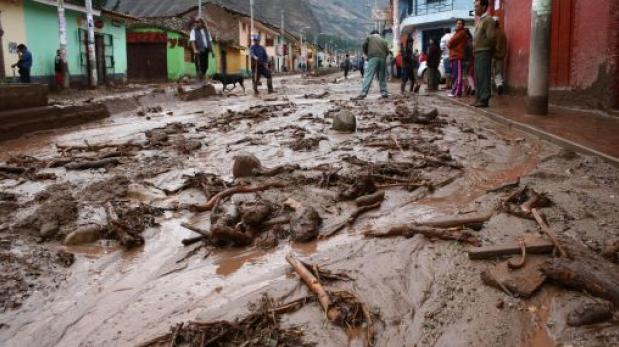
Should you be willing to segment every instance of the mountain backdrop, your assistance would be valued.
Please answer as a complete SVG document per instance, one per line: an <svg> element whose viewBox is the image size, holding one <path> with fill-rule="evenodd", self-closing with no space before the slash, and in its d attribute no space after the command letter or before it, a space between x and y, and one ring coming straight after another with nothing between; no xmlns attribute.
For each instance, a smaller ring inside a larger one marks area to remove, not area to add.
<svg viewBox="0 0 619 347"><path fill-rule="evenodd" d="M360 39L366 36L373 27L371 20L371 8L374 7L374 0L302 0L309 3L314 14L321 26L321 32L328 33L334 36L338 36L345 39L354 40ZM379 0L378 4L382 9L389 4L389 0Z"/></svg>

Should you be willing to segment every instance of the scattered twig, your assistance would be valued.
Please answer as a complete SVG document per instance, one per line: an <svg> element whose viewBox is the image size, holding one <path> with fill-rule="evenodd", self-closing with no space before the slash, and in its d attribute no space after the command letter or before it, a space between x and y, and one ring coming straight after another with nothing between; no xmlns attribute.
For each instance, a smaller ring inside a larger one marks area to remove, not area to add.
<svg viewBox="0 0 619 347"><path fill-rule="evenodd" d="M557 236L549 227L543 219L539 213L536 208L531 208L531 212L542 230L552 241L559 252L560 252L561 256L569 258L568 254L562 246Z"/></svg>
<svg viewBox="0 0 619 347"><path fill-rule="evenodd" d="M214 196L204 205L192 205L192 209L196 211L201 212L209 211L221 200L230 196L241 193L249 193L262 191L267 190L273 188L283 188L287 186L282 182L272 182L260 185L254 186L238 186L230 188L218 193Z"/></svg>

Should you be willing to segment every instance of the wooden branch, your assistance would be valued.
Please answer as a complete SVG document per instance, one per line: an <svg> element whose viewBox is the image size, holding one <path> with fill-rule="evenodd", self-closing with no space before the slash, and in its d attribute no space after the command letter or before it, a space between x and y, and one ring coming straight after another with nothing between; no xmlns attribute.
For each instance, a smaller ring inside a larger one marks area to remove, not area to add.
<svg viewBox="0 0 619 347"><path fill-rule="evenodd" d="M12 174L21 174L27 171L27 168L22 167L10 166L0 166L0 172Z"/></svg>
<svg viewBox="0 0 619 347"><path fill-rule="evenodd" d="M365 237L374 237L381 238L399 236L411 237L417 234L421 234L429 238L436 238L446 240L453 240L468 243L479 247L481 243L476 236L465 230L445 229L441 229L424 226L413 224L404 224L402 225L397 225L392 227L385 233L380 233L373 231L365 232Z"/></svg>
<svg viewBox="0 0 619 347"><path fill-rule="evenodd" d="M273 188L283 188L287 186L282 182L272 182L260 185L254 186L238 186L230 188L218 193L214 196L204 205L193 205L191 206L194 211L201 212L209 211L221 200L236 194L243 193L249 193L262 191L267 190Z"/></svg>
<svg viewBox="0 0 619 347"><path fill-rule="evenodd" d="M292 254L288 254L285 258L308 287L317 297L320 304L326 314L328 319L333 322L338 321L342 315L342 314L338 308L332 306L332 302L327 292L315 276L297 259Z"/></svg>
<svg viewBox="0 0 619 347"><path fill-rule="evenodd" d="M70 163L63 166L68 170L79 170L96 169L106 167L110 165L115 165L119 164L118 158L109 158L105 159L76 163Z"/></svg>
<svg viewBox="0 0 619 347"><path fill-rule="evenodd" d="M494 215L494 210L485 213L473 215L474 216L459 216L443 219L434 220L417 223L417 225L433 227L440 228L450 228L467 226L472 225L477 225L484 222L488 221Z"/></svg>
<svg viewBox="0 0 619 347"><path fill-rule="evenodd" d="M343 222L338 223L332 227L326 232L321 234L318 238L322 240L329 238L342 229L347 226L352 226L355 222L357 218L361 215L366 212L381 207L382 201L378 202L370 205L360 207L353 211L349 217Z"/></svg>
<svg viewBox="0 0 619 347"><path fill-rule="evenodd" d="M519 245L521 249L521 257L518 261L514 261L513 259L508 260L507 266L511 269L519 269L523 267L525 265L527 253L526 250L526 244L523 238L519 240Z"/></svg>
<svg viewBox="0 0 619 347"><path fill-rule="evenodd" d="M561 256L569 258L568 254L562 246L557 236L549 227L543 219L539 213L536 208L532 208L531 211L535 219L545 234L551 239L555 246L560 252Z"/></svg>
<svg viewBox="0 0 619 347"><path fill-rule="evenodd" d="M377 203L377 202L381 202L384 201L385 197L385 192L383 191L378 191L376 193L360 197L355 200L355 204L360 207L363 206L373 205Z"/></svg>
<svg viewBox="0 0 619 347"><path fill-rule="evenodd" d="M508 244L506 245L501 245L472 248L468 249L467 251L469 259L474 260L478 260L494 258L505 256L518 254L522 250L518 244ZM543 240L537 240L539 241L529 242L526 243L526 252L529 254L540 254L551 253L554 249L554 242Z"/></svg>

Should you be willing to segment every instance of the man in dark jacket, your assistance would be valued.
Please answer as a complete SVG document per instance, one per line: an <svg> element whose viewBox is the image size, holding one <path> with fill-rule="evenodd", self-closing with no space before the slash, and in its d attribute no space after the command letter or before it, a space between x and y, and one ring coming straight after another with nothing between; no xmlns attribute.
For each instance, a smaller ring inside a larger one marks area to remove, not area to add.
<svg viewBox="0 0 619 347"><path fill-rule="evenodd" d="M364 54L368 57L368 68L364 75L362 91L355 99L360 100L366 97L370 89L375 73L379 79L380 92L383 98L385 98L389 96L387 88L386 73L387 73L386 64L386 58L390 51L387 41L380 36L377 30L373 30L363 45Z"/></svg>
<svg viewBox="0 0 619 347"><path fill-rule="evenodd" d="M21 44L17 47L19 58L18 62L12 65L12 69L13 68L17 67L20 75L20 83L31 83L31 70L33 61L31 53L24 44Z"/></svg>
<svg viewBox="0 0 619 347"><path fill-rule="evenodd" d="M209 59L208 61L209 54L214 57L211 37L203 18L197 18L194 22L194 27L191 31L189 40L192 46L195 59L196 69L199 81L203 81L207 73L209 65Z"/></svg>
<svg viewBox="0 0 619 347"><path fill-rule="evenodd" d="M427 65L427 69L428 91L437 91L440 81L440 74L438 69L441 59L441 51L436 43L433 39L430 39L429 43Z"/></svg>
<svg viewBox="0 0 619 347"><path fill-rule="evenodd" d="M250 48L250 52L252 65L252 78L254 93L258 95L258 87L261 76L264 76L267 80L268 93L273 93L274 91L272 81L272 75L271 71L269 67L269 58L265 48L260 45L260 38L257 34L253 38L253 44Z"/></svg>
<svg viewBox="0 0 619 347"><path fill-rule="evenodd" d="M474 38L475 70L477 92L476 99L472 106L484 108L489 106L489 101L491 96L492 64L492 60L495 48L495 23L488 12L489 4L488 0L475 0L475 11L476 15L481 17L479 22L477 23Z"/></svg>
<svg viewBox="0 0 619 347"><path fill-rule="evenodd" d="M401 93L404 94L405 93L406 85L410 79L411 84L410 89L411 92L414 91L415 85L415 70L417 67L417 62L415 58L413 46L413 39L411 34L405 38L403 43L401 46L402 66L401 67Z"/></svg>

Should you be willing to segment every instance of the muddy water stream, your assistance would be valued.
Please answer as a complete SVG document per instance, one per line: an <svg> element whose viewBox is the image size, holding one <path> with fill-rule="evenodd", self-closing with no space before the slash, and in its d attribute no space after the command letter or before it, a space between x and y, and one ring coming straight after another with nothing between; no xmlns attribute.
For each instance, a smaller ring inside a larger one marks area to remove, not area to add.
<svg viewBox="0 0 619 347"><path fill-rule="evenodd" d="M489 191L526 175L538 165L542 144L531 139L527 141L506 141L517 136L495 124L482 122L497 138L490 139L494 144L479 155L479 148L467 147L460 134L450 129L443 140L446 146L454 146L452 153L466 162L463 174L451 184L420 200L405 190L395 189L387 191L387 200L381 208L360 218L354 226L327 240L301 244L282 243L273 250L255 248L200 251L183 261L193 247L182 247L181 240L195 235L179 225L184 221L209 218L185 212L168 212L158 219L160 227L148 229L144 234L145 246L129 251L123 251L112 245L68 247L77 257L68 277L55 291L34 293L21 309L0 314L0 322L9 326L0 330L0 340L6 346L132 346L167 331L174 323L194 319L233 318L244 311L246 303L267 292L277 297L304 290L293 278L284 257L289 252L348 271L357 282L351 285L382 315L380 346L408 346L413 341L441 346L460 346L478 340L483 345L494 345L496 334L471 332L494 320L494 327L521 316L517 311L502 316L493 309L495 291L482 287L475 276L479 271L465 259L460 246L450 243L429 243L422 238L382 240L366 240L359 233L367 228L384 229L391 225L462 212L492 208L492 203L482 198ZM293 114L252 125L242 123L227 134L212 132L205 134L209 145L184 161L184 167L217 174L230 180L231 159L238 151L249 150L269 166L298 162L307 167L325 163L336 164L340 161L334 148L359 135L337 135L323 125L296 119L309 113L320 116L331 107L329 100L309 101L301 97L306 89L297 78L287 78L282 93L297 105ZM11 154L24 153L45 157L54 154L53 144L101 143L115 141L140 140L145 130L162 126L171 121L204 124L204 120L227 110L243 110L252 105L283 102L280 100L263 102L248 95L187 103L164 101L164 109L174 109L174 116L158 116L137 121L132 112L120 113L105 121L1 144L0 161ZM328 137L316 151L296 152L284 146L276 134L264 135L262 143L248 148L242 145L228 146L255 131L279 128L290 124L296 124ZM322 346L363 346L363 333L354 329L343 333L332 327L324 328L319 310L309 308L287 317L287 323L306 326L308 336ZM328 86L332 100L354 96L357 80ZM520 337L520 331L511 332L503 326L502 338ZM536 335L530 346L545 346L545 337ZM381 151L366 151L363 156L369 158L383 158ZM465 120L473 122L473 115L465 114ZM453 292L462 294L462 299L453 298ZM441 334L431 332L440 328L447 331ZM194 112L205 110L206 116ZM457 342L459 332L463 342Z"/></svg>

